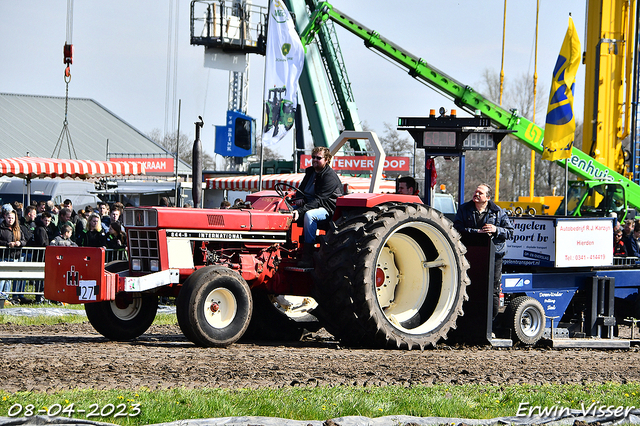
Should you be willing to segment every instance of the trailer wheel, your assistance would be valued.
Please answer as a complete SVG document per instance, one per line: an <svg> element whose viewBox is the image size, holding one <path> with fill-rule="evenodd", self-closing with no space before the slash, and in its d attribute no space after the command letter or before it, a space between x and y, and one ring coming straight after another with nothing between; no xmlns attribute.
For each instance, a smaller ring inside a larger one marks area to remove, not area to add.
<svg viewBox="0 0 640 426"><path fill-rule="evenodd" d="M85 310L88 320L97 331L108 339L116 341L123 341L135 339L144 333L152 324L157 312L158 300L156 294L134 293L119 292L116 296L115 300L85 304Z"/></svg>
<svg viewBox="0 0 640 426"><path fill-rule="evenodd" d="M467 298L466 288L469 283L467 272L469 266L464 256L466 251L452 223L436 210L417 204L384 204L354 215L345 215L337 221L322 243L315 272L317 284L316 296L319 306L316 311L326 329L347 345L372 347L419 348L435 344L454 328L457 317L463 314L462 305Z"/></svg>
<svg viewBox="0 0 640 426"><path fill-rule="evenodd" d="M185 282L178 296L176 306L178 323L185 336L196 345L207 347L226 347L237 341L245 332L249 324L252 314L252 300L250 288L244 279L236 272L221 266L204 267L193 273Z"/></svg>
<svg viewBox="0 0 640 426"><path fill-rule="evenodd" d="M515 333L516 339L520 342L526 345L534 345L541 339L545 328L546 318L543 307L539 301L531 297L525 296L521 296L516 298L509 304L507 317Z"/></svg>

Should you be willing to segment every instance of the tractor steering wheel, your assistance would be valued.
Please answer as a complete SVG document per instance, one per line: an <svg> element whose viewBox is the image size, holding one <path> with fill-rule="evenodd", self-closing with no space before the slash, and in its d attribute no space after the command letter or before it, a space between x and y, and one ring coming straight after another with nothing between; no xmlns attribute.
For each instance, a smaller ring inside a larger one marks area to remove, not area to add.
<svg viewBox="0 0 640 426"><path fill-rule="evenodd" d="M287 195L285 191L285 187L293 190L304 198L304 193L300 190L292 185L284 182L279 182L274 185L274 189L277 193L285 202L290 212L294 210L287 200Z"/></svg>

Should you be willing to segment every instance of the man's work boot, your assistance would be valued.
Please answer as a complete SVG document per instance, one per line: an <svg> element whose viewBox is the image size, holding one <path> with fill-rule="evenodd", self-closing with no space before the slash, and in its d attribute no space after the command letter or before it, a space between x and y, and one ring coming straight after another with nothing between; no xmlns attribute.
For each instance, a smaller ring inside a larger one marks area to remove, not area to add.
<svg viewBox="0 0 640 426"><path fill-rule="evenodd" d="M314 243L303 243L303 254L301 259L297 262L297 266L301 268L313 268L313 259Z"/></svg>

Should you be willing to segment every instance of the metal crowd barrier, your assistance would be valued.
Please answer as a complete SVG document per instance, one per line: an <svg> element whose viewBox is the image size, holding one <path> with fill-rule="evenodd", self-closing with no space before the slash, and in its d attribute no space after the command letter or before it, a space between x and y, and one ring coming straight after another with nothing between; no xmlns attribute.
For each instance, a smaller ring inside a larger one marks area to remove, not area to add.
<svg viewBox="0 0 640 426"><path fill-rule="evenodd" d="M11 291L3 291L8 295L44 295L43 286L39 281L44 280L45 272L45 251L46 247L26 247L17 249L0 246L0 281L6 280L11 281ZM105 264L115 261L122 260L128 260L127 250L121 250L105 249ZM29 281L19 285L24 286L23 291L14 291L14 287L21 281ZM3 289L0 285L0 291Z"/></svg>

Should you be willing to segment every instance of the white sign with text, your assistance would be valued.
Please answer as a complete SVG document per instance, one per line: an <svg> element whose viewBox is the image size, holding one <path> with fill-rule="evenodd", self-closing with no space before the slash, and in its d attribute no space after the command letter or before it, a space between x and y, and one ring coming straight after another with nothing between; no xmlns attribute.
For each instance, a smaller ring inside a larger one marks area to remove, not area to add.
<svg viewBox="0 0 640 426"><path fill-rule="evenodd" d="M556 230L556 267L601 266L608 266L613 265L613 218L608 218L592 219L557 219Z"/></svg>
<svg viewBox="0 0 640 426"><path fill-rule="evenodd" d="M555 218L549 217L516 217L511 219L514 226L514 233L513 238L507 241L507 252L503 263L512 265L533 266L544 266L553 267L555 263Z"/></svg>

